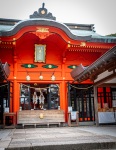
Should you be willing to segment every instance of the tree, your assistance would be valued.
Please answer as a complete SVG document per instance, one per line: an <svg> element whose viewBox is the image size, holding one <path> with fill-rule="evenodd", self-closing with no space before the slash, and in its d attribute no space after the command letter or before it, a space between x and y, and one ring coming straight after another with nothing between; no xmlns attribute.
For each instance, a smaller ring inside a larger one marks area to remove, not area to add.
<svg viewBox="0 0 116 150"><path fill-rule="evenodd" d="M116 33L107 35L105 36L111 36L116 37Z"/></svg>

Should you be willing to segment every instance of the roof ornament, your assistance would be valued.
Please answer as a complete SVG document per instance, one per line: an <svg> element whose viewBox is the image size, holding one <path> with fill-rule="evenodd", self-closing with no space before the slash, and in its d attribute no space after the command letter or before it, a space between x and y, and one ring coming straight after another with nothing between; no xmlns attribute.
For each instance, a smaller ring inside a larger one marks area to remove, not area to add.
<svg viewBox="0 0 116 150"><path fill-rule="evenodd" d="M47 19L56 20L56 17L53 16L52 13L49 12L48 14L48 11L45 7L45 3L42 3L42 7L38 9L38 13L36 10L31 16L30 14L30 18L43 18Z"/></svg>
<svg viewBox="0 0 116 150"><path fill-rule="evenodd" d="M42 3L42 8L44 8L45 4L46 3Z"/></svg>

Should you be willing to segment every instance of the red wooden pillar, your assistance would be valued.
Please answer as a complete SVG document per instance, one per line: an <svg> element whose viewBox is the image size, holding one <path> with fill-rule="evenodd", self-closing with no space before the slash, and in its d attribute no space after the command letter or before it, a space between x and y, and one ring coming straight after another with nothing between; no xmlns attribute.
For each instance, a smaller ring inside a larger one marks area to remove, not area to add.
<svg viewBox="0 0 116 150"><path fill-rule="evenodd" d="M13 96L10 96L10 112L13 112ZM10 83L10 91L13 95L13 85L14 84Z"/></svg>
<svg viewBox="0 0 116 150"><path fill-rule="evenodd" d="M19 107L18 105L19 105L18 95L18 91L17 80L17 60L16 47L14 47L14 51L13 60L14 61L13 64L13 70L14 70L13 74L14 80L13 85L14 83L13 88L13 112L17 112L17 111Z"/></svg>
<svg viewBox="0 0 116 150"><path fill-rule="evenodd" d="M65 65L63 62L62 67L62 74L61 72L62 80L60 86L60 93L61 97L60 95L60 100L61 110L62 108L65 112L65 119L67 122L67 97L66 88L65 75Z"/></svg>
<svg viewBox="0 0 116 150"><path fill-rule="evenodd" d="M66 86L65 81L62 81L60 84L60 105L61 109L65 111L65 120L67 120L67 105L66 92Z"/></svg>

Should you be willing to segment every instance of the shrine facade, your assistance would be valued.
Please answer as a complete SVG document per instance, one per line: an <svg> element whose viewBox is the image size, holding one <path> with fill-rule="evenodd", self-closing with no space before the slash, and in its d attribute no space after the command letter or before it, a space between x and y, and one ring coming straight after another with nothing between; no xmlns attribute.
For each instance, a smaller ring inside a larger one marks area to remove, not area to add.
<svg viewBox="0 0 116 150"><path fill-rule="evenodd" d="M78 68L81 63L85 69L92 64L96 60L109 50L116 45L116 38L114 37L102 36L96 33L94 29L94 24L61 23L57 22L56 18L47 10L44 5L36 11L26 20L18 20L14 19L0 18L0 60L1 58L0 67L0 113L1 111L0 122L2 125L3 121L3 113L5 110L5 108L9 108L9 112L13 112L17 113L17 111L22 110L32 110L36 109L38 110L42 109L47 110L56 109L60 109L64 110L65 114L65 121L68 122L68 107L71 106L74 111L79 111L79 122L94 122L95 120L94 102L93 89L93 83L89 78L81 83L74 82L74 80L70 74L73 69ZM6 69L4 68L6 62L8 64ZM105 90L108 91L112 89L110 88Z"/></svg>

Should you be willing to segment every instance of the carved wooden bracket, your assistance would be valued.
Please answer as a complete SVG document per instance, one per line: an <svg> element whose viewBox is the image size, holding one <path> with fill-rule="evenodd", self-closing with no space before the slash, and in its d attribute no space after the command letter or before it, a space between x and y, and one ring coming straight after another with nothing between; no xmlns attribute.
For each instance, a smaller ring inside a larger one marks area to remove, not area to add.
<svg viewBox="0 0 116 150"><path fill-rule="evenodd" d="M49 30L47 29L49 28L37 28L36 33L36 34L40 39L44 39L48 37L50 34Z"/></svg>

